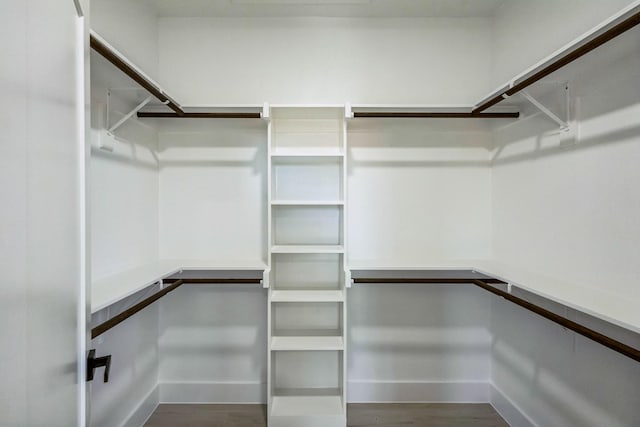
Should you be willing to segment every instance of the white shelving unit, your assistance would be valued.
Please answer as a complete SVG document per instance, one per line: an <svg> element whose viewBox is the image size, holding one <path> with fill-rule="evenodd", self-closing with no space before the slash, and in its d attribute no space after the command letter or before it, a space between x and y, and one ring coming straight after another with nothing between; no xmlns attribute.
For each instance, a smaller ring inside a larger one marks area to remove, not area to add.
<svg viewBox="0 0 640 427"><path fill-rule="evenodd" d="M270 427L344 427L346 423L345 292L345 273L346 127L344 107L273 107L270 112L269 135L269 219L269 282L268 421Z"/></svg>

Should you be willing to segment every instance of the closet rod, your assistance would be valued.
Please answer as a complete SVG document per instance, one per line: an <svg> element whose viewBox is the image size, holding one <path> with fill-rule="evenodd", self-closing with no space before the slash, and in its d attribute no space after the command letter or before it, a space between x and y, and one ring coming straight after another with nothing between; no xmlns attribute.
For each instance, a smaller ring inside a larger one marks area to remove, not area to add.
<svg viewBox="0 0 640 427"><path fill-rule="evenodd" d="M636 349L587 327L552 312L502 290L489 285L485 282L480 280L474 280L473 284L482 288L487 291L505 299L545 318L560 325L613 350L636 361L640 362L640 350Z"/></svg>
<svg viewBox="0 0 640 427"><path fill-rule="evenodd" d="M90 35L90 47L102 56L155 97L161 102L166 104L170 108L180 117L185 113L176 101L166 94L152 82L125 61L108 46L93 35Z"/></svg>
<svg viewBox="0 0 640 427"><path fill-rule="evenodd" d="M181 281L185 284L261 284L262 280L261 279L247 278L182 278ZM162 281L166 283L170 283L177 279L165 279Z"/></svg>
<svg viewBox="0 0 640 427"><path fill-rule="evenodd" d="M186 282L180 279L175 281L170 285L138 303L114 317L98 325L91 330L91 339L95 338L109 330L153 303L168 293L176 289Z"/></svg>
<svg viewBox="0 0 640 427"><path fill-rule="evenodd" d="M500 92L472 110L472 114L478 114L503 100L505 98L513 95L561 68L629 30L640 24L640 12L637 12L583 45L571 50L562 56L525 79L506 90Z"/></svg>
<svg viewBox="0 0 640 427"><path fill-rule="evenodd" d="M226 119L246 119L253 118L258 119L262 118L261 113L245 112L185 112L182 114L167 112L138 112L136 117L143 118L206 118L210 119L215 118Z"/></svg>
<svg viewBox="0 0 640 427"><path fill-rule="evenodd" d="M519 112L488 113L454 112L354 112L353 114L354 118L519 118Z"/></svg>

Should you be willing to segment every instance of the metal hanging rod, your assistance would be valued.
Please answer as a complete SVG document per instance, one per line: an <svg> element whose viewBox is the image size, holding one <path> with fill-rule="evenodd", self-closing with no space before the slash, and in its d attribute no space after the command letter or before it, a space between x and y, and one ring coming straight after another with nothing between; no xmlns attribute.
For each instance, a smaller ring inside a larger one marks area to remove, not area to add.
<svg viewBox="0 0 640 427"><path fill-rule="evenodd" d="M480 118L519 118L519 112L505 112L483 113L461 112L381 112L353 112L353 118Z"/></svg>
<svg viewBox="0 0 640 427"><path fill-rule="evenodd" d="M638 11L639 6L635 6L626 13L630 15L625 17L623 14L619 21L614 20L607 29L599 29L594 34L598 31L602 32L586 42L569 48L559 56L537 70L533 70L529 74L522 77L519 81L515 81L507 88L500 90L496 93L492 94L489 98L481 101L472 111L473 114L478 114L495 105L507 98L519 92L545 77L556 71L622 34L640 24L640 11Z"/></svg>
<svg viewBox="0 0 640 427"><path fill-rule="evenodd" d="M224 119L247 119L254 118L258 119L262 118L262 114L258 112L186 112L180 115L176 113L166 112L138 112L136 117L143 118L202 118L209 119L213 118Z"/></svg>
<svg viewBox="0 0 640 427"><path fill-rule="evenodd" d="M185 112L178 103L168 95L161 90L158 86L147 77L137 70L131 65L112 48L93 34L90 34L90 47L102 56L155 97L161 102L165 104L174 111L177 115L182 116Z"/></svg>
<svg viewBox="0 0 640 427"><path fill-rule="evenodd" d="M172 291L185 284L260 284L262 280L261 276L252 277L251 273L242 278L242 274L238 274L237 277L232 277L226 273L218 277L200 278L163 279L162 284L170 283L170 284L152 295L120 313L112 318L98 325L91 330L91 339L95 338L111 329L137 313Z"/></svg>
<svg viewBox="0 0 640 427"><path fill-rule="evenodd" d="M263 279L255 278L181 278L182 282L185 284L260 284ZM171 283L176 279L163 279L163 283Z"/></svg>
<svg viewBox="0 0 640 427"><path fill-rule="evenodd" d="M165 295L181 286L185 281L178 279L168 286L159 291L112 318L98 325L91 330L91 338L93 339L111 329L122 322L145 308L164 296Z"/></svg>
<svg viewBox="0 0 640 427"><path fill-rule="evenodd" d="M636 361L640 362L640 350L630 346L532 303L489 284L506 284L505 282L484 274L470 270L408 270L352 270L352 277L353 283L383 283L397 284L401 283L414 284L422 283L429 284L473 284L493 294L501 297L519 306L539 315Z"/></svg>
<svg viewBox="0 0 640 427"><path fill-rule="evenodd" d="M474 280L473 284L487 291L503 298L534 313L575 332L585 337L636 361L640 363L640 350L634 348L614 339L585 326L561 316L502 290L494 287L481 280Z"/></svg>

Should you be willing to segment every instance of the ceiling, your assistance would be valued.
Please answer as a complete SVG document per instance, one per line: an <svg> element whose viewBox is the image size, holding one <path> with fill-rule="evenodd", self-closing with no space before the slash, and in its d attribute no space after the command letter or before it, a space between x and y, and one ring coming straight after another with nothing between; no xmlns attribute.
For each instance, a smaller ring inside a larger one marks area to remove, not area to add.
<svg viewBox="0 0 640 427"><path fill-rule="evenodd" d="M158 16L163 17L322 17L366 17L370 18L395 17L490 17L505 0L149 0L157 9Z"/></svg>

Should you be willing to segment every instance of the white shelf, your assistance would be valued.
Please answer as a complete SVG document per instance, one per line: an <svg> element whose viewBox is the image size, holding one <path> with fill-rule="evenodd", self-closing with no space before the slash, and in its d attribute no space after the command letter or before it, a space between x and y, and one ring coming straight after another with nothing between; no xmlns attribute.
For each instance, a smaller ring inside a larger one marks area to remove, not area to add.
<svg viewBox="0 0 640 427"><path fill-rule="evenodd" d="M344 153L338 150L334 149L324 149L302 148L280 148L271 152L271 157L327 157L340 158L344 157Z"/></svg>
<svg viewBox="0 0 640 427"><path fill-rule="evenodd" d="M274 302L344 302L344 292L341 290L273 290L271 294L271 301Z"/></svg>
<svg viewBox="0 0 640 427"><path fill-rule="evenodd" d="M275 200L271 201L271 206L340 206L344 205L344 201L336 200Z"/></svg>
<svg viewBox="0 0 640 427"><path fill-rule="evenodd" d="M558 303L607 322L640 334L640 311L636 302L633 298L604 291L597 288L595 284L585 283L572 283L536 272L530 271L520 267L489 260L476 262L474 270L497 278L509 283L513 286Z"/></svg>
<svg viewBox="0 0 640 427"><path fill-rule="evenodd" d="M271 253L292 254L323 254L340 253L344 253L344 247L341 245L276 245L271 248Z"/></svg>
<svg viewBox="0 0 640 427"><path fill-rule="evenodd" d="M306 396L274 396L272 401L271 410L271 416L340 416L344 414L344 407L341 396L337 395L315 396L304 395Z"/></svg>
<svg viewBox="0 0 640 427"><path fill-rule="evenodd" d="M342 336L274 336L271 340L271 351L333 351L344 350L344 342Z"/></svg>
<svg viewBox="0 0 640 427"><path fill-rule="evenodd" d="M161 260L108 276L92 282L91 297L91 312L94 313L120 301L152 285L165 278L173 275L182 270L263 270L267 267L263 264L243 262L222 262L214 260L195 260L183 259L181 260Z"/></svg>

